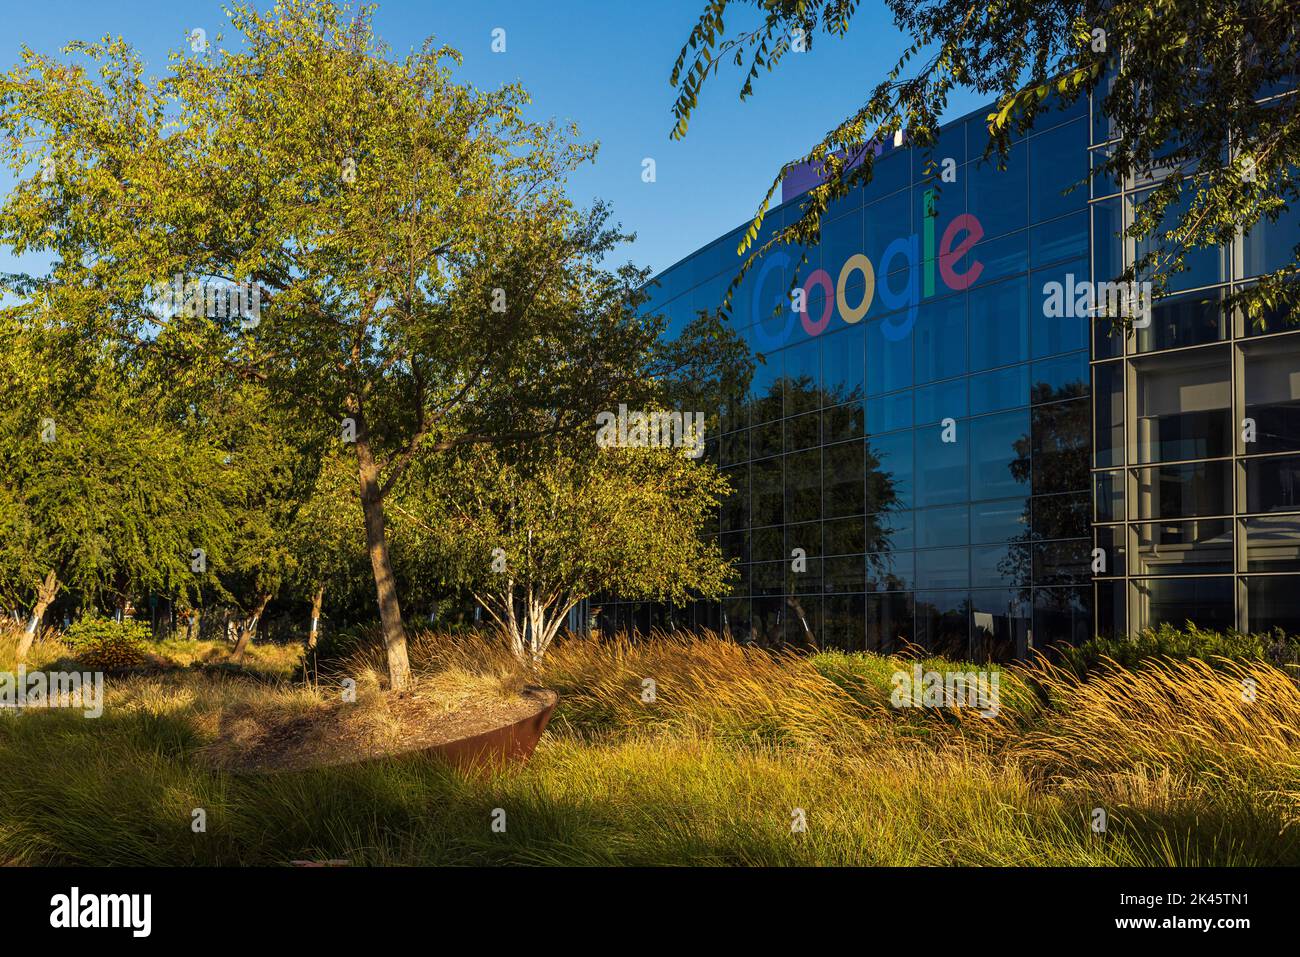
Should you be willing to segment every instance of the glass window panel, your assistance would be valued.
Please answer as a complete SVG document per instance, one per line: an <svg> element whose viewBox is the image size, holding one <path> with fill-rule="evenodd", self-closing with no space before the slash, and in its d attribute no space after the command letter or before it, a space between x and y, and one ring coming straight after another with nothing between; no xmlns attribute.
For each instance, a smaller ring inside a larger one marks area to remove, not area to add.
<svg viewBox="0 0 1300 957"><path fill-rule="evenodd" d="M1134 555L1133 575L1157 575L1232 572L1233 538L1231 521L1227 519L1201 519L1190 522L1139 523L1134 525L1136 548Z"/></svg>
<svg viewBox="0 0 1300 957"><path fill-rule="evenodd" d="M1125 473L1120 471L1094 473L1094 515L1097 522L1122 521L1126 519L1125 498Z"/></svg>
<svg viewBox="0 0 1300 957"><path fill-rule="evenodd" d="M1081 490L1086 490L1090 485L1088 461L1090 402L1086 399L1055 403L1036 407L1032 411L1032 485L1035 494Z"/></svg>
<svg viewBox="0 0 1300 957"><path fill-rule="evenodd" d="M917 642L931 654L960 661L969 658L969 596L967 592L918 592L916 598Z"/></svg>
<svg viewBox="0 0 1300 957"><path fill-rule="evenodd" d="M777 457L754 463L751 467L751 495L753 522L754 526L780 525L783 521L784 511L784 478L781 457Z"/></svg>
<svg viewBox="0 0 1300 957"><path fill-rule="evenodd" d="M963 545L968 544L970 520L969 507L964 505L938 508L922 509L916 513L916 542L918 547L924 548Z"/></svg>
<svg viewBox="0 0 1300 957"><path fill-rule="evenodd" d="M1010 541L1024 536L1027 532L1028 512L1027 499L1021 497L1009 500L988 502L976 502L971 505L971 541L976 544Z"/></svg>
<svg viewBox="0 0 1300 957"><path fill-rule="evenodd" d="M1120 198L1116 197L1093 204L1091 210L1093 218L1093 254L1094 278L1099 282L1115 281L1123 271L1124 267L1122 231L1124 227L1122 217L1123 209Z"/></svg>
<svg viewBox="0 0 1300 957"><path fill-rule="evenodd" d="M858 209L834 220L824 220L821 230L821 240L819 246L821 258L820 263L834 277L847 259L863 249L864 236L862 211ZM816 266L818 261L814 259L800 274L806 277Z"/></svg>
<svg viewBox="0 0 1300 957"><path fill-rule="evenodd" d="M823 410L822 417L823 442L830 443L862 438L864 434L864 408L862 403L856 402L850 404Z"/></svg>
<svg viewBox="0 0 1300 957"><path fill-rule="evenodd" d="M1139 463L1217 457L1232 454L1230 363L1226 349L1217 349L1141 362L1137 367L1137 416L1135 425Z"/></svg>
<svg viewBox="0 0 1300 957"><path fill-rule="evenodd" d="M913 382L913 335L906 335L896 340L888 338L883 332L881 319L866 323L866 358L867 394L873 395L896 391L911 386Z"/></svg>
<svg viewBox="0 0 1300 957"><path fill-rule="evenodd" d="M1060 260L1087 257L1090 252L1090 222L1088 209L1084 208L1070 215L1030 228L1030 268L1037 268Z"/></svg>
<svg viewBox="0 0 1300 957"><path fill-rule="evenodd" d="M1295 248L1300 242L1300 206L1293 202L1288 210L1282 213L1276 222L1269 222L1266 217L1260 219L1246 235L1244 243L1244 277L1250 277L1268 274L1293 263L1296 257Z"/></svg>
<svg viewBox="0 0 1300 957"><path fill-rule="evenodd" d="M785 415L789 416L818 409L822 404L819 393L820 376L819 343L815 340L807 340L785 350L784 367L785 382L784 401Z"/></svg>
<svg viewBox="0 0 1300 957"><path fill-rule="evenodd" d="M969 549L962 547L921 550L916 552L916 578L917 588L961 588L970 586L970 574Z"/></svg>
<svg viewBox="0 0 1300 957"><path fill-rule="evenodd" d="M1075 538L1087 536L1090 524L1088 492L1040 496L1033 498L1033 529L1035 537L1045 539Z"/></svg>
<svg viewBox="0 0 1300 957"><path fill-rule="evenodd" d="M1253 633L1267 633L1278 627L1289 635L1300 634L1300 576L1276 576L1268 577L1246 578L1249 629Z"/></svg>
<svg viewBox="0 0 1300 957"><path fill-rule="evenodd" d="M984 287L969 299L970 324L970 365L973 372L1023 361L1028 357L1028 294L1027 277L1022 277Z"/></svg>
<svg viewBox="0 0 1300 957"><path fill-rule="evenodd" d="M1174 292L1208 286L1223 282L1227 279L1225 250L1213 247L1188 249L1184 258L1185 271L1170 276L1168 290ZM1173 229L1189 211L1194 189L1184 189L1180 197L1167 208L1160 224L1147 238L1136 241L1136 256L1139 261L1153 250L1159 250L1161 260L1174 251L1174 247L1163 239L1163 235ZM1142 280L1150 279L1150 268L1141 272L1138 278ZM1142 193L1133 198L1139 202L1147 197L1150 193Z"/></svg>
<svg viewBox="0 0 1300 957"><path fill-rule="evenodd" d="M1245 390L1246 416L1255 422L1255 441L1244 446L1247 453L1291 451L1300 449L1300 337L1290 336L1250 345L1245 357Z"/></svg>
<svg viewBox="0 0 1300 957"><path fill-rule="evenodd" d="M1269 572L1300 571L1300 515L1270 515L1243 519L1246 542L1246 570L1252 572Z"/></svg>
<svg viewBox="0 0 1300 957"><path fill-rule="evenodd" d="M1067 261L1059 265L1034 271L1029 280L1031 354L1033 358L1042 358L1053 355L1087 349L1091 332L1092 317L1086 313L1060 316L1049 315L1048 303L1051 290L1048 284L1059 283L1065 292L1088 280L1090 273L1087 259ZM1077 313L1077 296L1075 301L1066 312Z"/></svg>
<svg viewBox="0 0 1300 957"><path fill-rule="evenodd" d="M865 549L864 520L860 515L850 518L839 519L825 522L823 528L824 548L826 555L861 555Z"/></svg>
<svg viewBox="0 0 1300 957"><path fill-rule="evenodd" d="M1029 401L1029 365L1019 365L970 377L969 381L971 414L976 415L1027 405Z"/></svg>
<svg viewBox="0 0 1300 957"><path fill-rule="evenodd" d="M1136 348L1140 352L1145 352L1221 341L1226 338L1227 327L1222 292L1218 290L1179 295L1161 299L1153 305L1151 323L1145 327L1135 327Z"/></svg>
<svg viewBox="0 0 1300 957"><path fill-rule="evenodd" d="M1002 587L1009 586L1028 587L1031 577L1031 571L1028 545L1023 544L1002 544L998 545L975 546L971 550L972 586L977 587Z"/></svg>
<svg viewBox="0 0 1300 957"><path fill-rule="evenodd" d="M722 464L727 465L748 462L750 454L750 437L748 429L725 434L722 439Z"/></svg>
<svg viewBox="0 0 1300 957"><path fill-rule="evenodd" d="M1027 656L1031 623L1031 610L1028 602L1019 591L1004 589L978 589L971 592L971 658L976 661L1003 661Z"/></svg>
<svg viewBox="0 0 1300 957"><path fill-rule="evenodd" d="M793 561L787 562L787 594L806 596L811 595L820 595L823 589L822 576L822 564L820 558L809 557L802 565L802 571L795 570Z"/></svg>
<svg viewBox="0 0 1300 957"><path fill-rule="evenodd" d="M864 242L863 251L879 271L886 247L900 236L909 235L912 231L911 220L912 206L910 193L901 193L870 204L864 209ZM883 166L877 161L873 173L878 176Z"/></svg>
<svg viewBox="0 0 1300 957"><path fill-rule="evenodd" d="M782 453L784 442L784 424L782 420L777 419L755 427L751 431L751 454L754 459L766 458Z"/></svg>
<svg viewBox="0 0 1300 957"><path fill-rule="evenodd" d="M1247 498L1247 511L1254 513L1276 511L1291 511L1300 510L1300 456L1281 457L1249 460L1245 461Z"/></svg>
<svg viewBox="0 0 1300 957"><path fill-rule="evenodd" d="M825 479L825 518L832 518L851 515L861 515L864 511L864 490L863 473L864 451L862 442L848 442L824 447Z"/></svg>
<svg viewBox="0 0 1300 957"><path fill-rule="evenodd" d="M919 307L913 337L915 344L915 380L917 384L960 375L967 371L966 339L966 296L960 294L943 299L927 302Z"/></svg>
<svg viewBox="0 0 1300 957"><path fill-rule="evenodd" d="M865 587L864 557L859 554L824 558L823 563L824 590L829 593L862 593Z"/></svg>
<svg viewBox="0 0 1300 957"><path fill-rule="evenodd" d="M886 512L879 512L866 516L866 550L870 552L885 551L892 549L912 549L915 545L915 512L908 510L895 510Z"/></svg>
<svg viewBox="0 0 1300 957"><path fill-rule="evenodd" d="M1087 539L1041 542L1034 542L1033 547L1033 583L1051 585L1087 582L1091 576L1091 541Z"/></svg>
<svg viewBox="0 0 1300 957"><path fill-rule="evenodd" d="M811 448L820 445L821 441L820 429L821 415L817 411L792 417L784 421L785 443L785 451L790 452Z"/></svg>
<svg viewBox="0 0 1300 957"><path fill-rule="evenodd" d="M720 521L722 530L731 530L749 527L750 478L748 465L723 470L723 474L731 486L731 490L722 501Z"/></svg>
<svg viewBox="0 0 1300 957"><path fill-rule="evenodd" d="M1122 581L1099 581L1096 585L1096 632L1098 636L1108 638L1121 638L1127 636L1127 607L1125 599L1127 584Z"/></svg>
<svg viewBox="0 0 1300 957"><path fill-rule="evenodd" d="M1105 163L1113 153L1110 149L1095 149L1090 152L1090 164L1094 174L1092 185L1092 192L1094 197L1101 197L1116 194L1122 191L1122 178L1105 168Z"/></svg>
<svg viewBox="0 0 1300 957"><path fill-rule="evenodd" d="M1030 218L1031 222L1041 222L1080 208L1086 208L1088 197L1087 181L1089 169L1087 149L1088 143L1087 122L1080 120L1064 124L1029 138L1029 176Z"/></svg>
<svg viewBox="0 0 1300 957"><path fill-rule="evenodd" d="M992 237L1028 226L1028 205L1027 146L1022 140L1011 147L1005 159L1005 169L998 168L1004 161L996 154L986 159L978 159L969 165L967 175L969 210L979 218L987 236Z"/></svg>
<svg viewBox="0 0 1300 957"><path fill-rule="evenodd" d="M860 324L820 337L822 379L826 405L839 405L861 398L864 393L865 381L865 331Z"/></svg>
<svg viewBox="0 0 1300 957"><path fill-rule="evenodd" d="M785 528L785 540L783 557L793 559L792 551L797 548L803 549L806 557L816 557L822 555L822 523L815 521L788 525Z"/></svg>
<svg viewBox="0 0 1300 957"><path fill-rule="evenodd" d="M1047 648L1059 642L1076 645L1091 637L1092 624L1091 605L1091 586L1084 588L1075 587L1035 588L1033 593L1034 615L1033 643L1036 648Z"/></svg>
<svg viewBox="0 0 1300 957"><path fill-rule="evenodd" d="M750 566L751 572L751 595L782 595L785 590L785 575L788 564L782 560L773 562L757 563Z"/></svg>
<svg viewBox="0 0 1300 957"><path fill-rule="evenodd" d="M915 420L917 425L928 425L939 422L945 418L963 419L967 414L967 381L964 377L928 386L917 388L915 392Z"/></svg>
<svg viewBox="0 0 1300 957"><path fill-rule="evenodd" d="M1025 273L1028 268L1028 230L1022 230L990 240L982 241L961 258L955 268L959 274L978 269L975 286L980 287L1013 276Z"/></svg>
<svg viewBox="0 0 1300 957"><path fill-rule="evenodd" d="M866 463L867 511L876 512L898 507L909 508L913 505L914 477L913 452L914 434L909 431L886 436L871 437L866 443Z"/></svg>
<svg viewBox="0 0 1300 957"><path fill-rule="evenodd" d="M1035 404L1080 397L1088 394L1089 382L1088 352L1079 352L1033 363L1031 381L1031 397Z"/></svg>
<svg viewBox="0 0 1300 957"><path fill-rule="evenodd" d="M1093 368L1093 393L1095 421L1095 438L1094 463L1098 468L1124 464L1126 453L1124 429L1124 365L1118 362L1096 364Z"/></svg>
<svg viewBox="0 0 1300 957"><path fill-rule="evenodd" d="M785 557L785 538L783 526L776 525L752 530L750 534L751 542L751 560L755 562L763 562L782 561Z"/></svg>
<svg viewBox="0 0 1300 957"><path fill-rule="evenodd" d="M943 428L939 425L933 425L917 432L918 438L915 481L915 501L917 508L969 500L969 468L967 444L963 437L968 425L965 421L956 424L958 441L945 443L942 438Z"/></svg>
<svg viewBox="0 0 1300 957"><path fill-rule="evenodd" d="M1231 462L1221 461L1135 469L1137 488L1134 517L1140 519L1157 519L1223 515L1232 513Z"/></svg>
<svg viewBox="0 0 1300 957"><path fill-rule="evenodd" d="M864 646L864 626L865 608L864 599L859 595L838 595L825 598L823 602L823 641L827 646L852 652L862 650Z"/></svg>
<svg viewBox="0 0 1300 957"><path fill-rule="evenodd" d="M866 650L885 655L893 654L914 641L915 635L913 617L913 595L906 593L866 595Z"/></svg>
<svg viewBox="0 0 1300 957"><path fill-rule="evenodd" d="M1132 584L1138 597L1139 613L1139 627L1153 627L1166 623L1181 628L1190 620L1199 627L1221 630L1233 627L1235 622L1232 577L1213 578L1200 577L1196 578L1154 578L1133 580Z"/></svg>
<svg viewBox="0 0 1300 957"><path fill-rule="evenodd" d="M868 591L894 591L909 590L915 587L915 553L911 551L890 551L892 552L871 553L866 556L865 566L866 586Z"/></svg>
<svg viewBox="0 0 1300 957"><path fill-rule="evenodd" d="M1094 547L1103 551L1100 557L1103 564L1093 573L1098 577L1124 576L1126 572L1127 538L1125 526L1095 526L1093 530L1094 536Z"/></svg>
<svg viewBox="0 0 1300 957"><path fill-rule="evenodd" d="M1029 471L1025 453L1029 448L1030 414L1025 410L974 418L969 422L971 457L970 497L974 500L1004 498L1025 493L1029 482Z"/></svg>
<svg viewBox="0 0 1300 957"><path fill-rule="evenodd" d="M736 532L724 532L720 537L720 547L724 559L745 563L750 561L749 534L740 530Z"/></svg>
<svg viewBox="0 0 1300 957"><path fill-rule="evenodd" d="M786 484L786 518L790 523L821 519L822 515L821 508L822 490L821 449L811 449L786 456L785 476Z"/></svg>
<svg viewBox="0 0 1300 957"><path fill-rule="evenodd" d="M913 394L911 389L866 400L866 426L868 434L874 434L893 431L898 429L911 427L913 423Z"/></svg>

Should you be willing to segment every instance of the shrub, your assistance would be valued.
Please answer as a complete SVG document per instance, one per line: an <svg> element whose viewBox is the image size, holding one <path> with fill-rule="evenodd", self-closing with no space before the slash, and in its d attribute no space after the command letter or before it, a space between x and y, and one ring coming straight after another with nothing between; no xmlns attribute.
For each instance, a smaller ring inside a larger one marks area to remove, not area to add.
<svg viewBox="0 0 1300 957"><path fill-rule="evenodd" d="M80 619L67 630L63 639L71 646L78 663L99 670L110 670L137 667L149 662L148 643L151 637L149 625L128 619L120 622L110 619Z"/></svg>
<svg viewBox="0 0 1300 957"><path fill-rule="evenodd" d="M1134 635L1116 638L1094 638L1076 647L1059 648L1064 663L1079 675L1096 672L1101 668L1103 659L1110 659L1122 667L1131 669L1158 659L1183 660L1198 659L1208 661L1220 659L1236 662L1265 661L1279 667L1300 662L1300 636L1288 636L1280 628L1268 633L1247 634L1230 629L1224 632L1199 628L1190 621L1181 629L1166 623L1154 628L1147 628Z"/></svg>

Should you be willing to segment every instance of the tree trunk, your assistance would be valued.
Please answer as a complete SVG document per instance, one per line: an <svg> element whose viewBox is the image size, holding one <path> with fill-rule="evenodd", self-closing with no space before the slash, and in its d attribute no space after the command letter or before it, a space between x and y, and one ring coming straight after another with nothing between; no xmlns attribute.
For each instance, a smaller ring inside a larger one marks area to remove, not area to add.
<svg viewBox="0 0 1300 957"><path fill-rule="evenodd" d="M324 585L320 584L313 595L311 607L311 622L309 634L305 648L310 652L316 648L318 637L318 624L323 601Z"/></svg>
<svg viewBox="0 0 1300 957"><path fill-rule="evenodd" d="M260 596L259 603L252 615L241 624L237 641L233 653L235 662L241 662L244 654L255 633L260 619L271 597L268 593Z"/></svg>
<svg viewBox="0 0 1300 957"><path fill-rule="evenodd" d="M45 613L47 609L56 596L59 584L55 571L51 568L38 590L37 599L28 626L20 638L16 653L17 662L22 662L30 649Z"/></svg>
<svg viewBox="0 0 1300 957"><path fill-rule="evenodd" d="M187 639L195 641L201 639L201 629L202 625L201 612L198 607L191 609L189 618L187 622Z"/></svg>
<svg viewBox="0 0 1300 957"><path fill-rule="evenodd" d="M362 415L358 409L355 413L356 437L361 501L368 548L375 582L389 672L390 688L395 691L405 690L409 686L410 672L407 644L386 536L386 526L378 467L373 457Z"/></svg>

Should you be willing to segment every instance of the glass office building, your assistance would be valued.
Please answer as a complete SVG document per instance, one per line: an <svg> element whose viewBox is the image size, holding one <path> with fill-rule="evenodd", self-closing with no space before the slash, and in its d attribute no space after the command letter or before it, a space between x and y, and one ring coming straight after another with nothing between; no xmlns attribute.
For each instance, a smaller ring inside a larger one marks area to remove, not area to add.
<svg viewBox="0 0 1300 957"><path fill-rule="evenodd" d="M600 623L605 628L724 627L743 640L890 652L906 642L957 657L1008 659L1051 644L1166 622L1300 631L1300 335L1278 322L1257 330L1223 309L1225 292L1290 259L1300 233L1297 214L1241 237L1230 249L1198 251L1152 311L1151 325L1125 337L1071 304L1079 284L1112 279L1140 250L1118 236L1150 181L1084 183L1110 132L1084 102L1041 117L1033 134L1014 142L1004 167L983 158L985 110L945 127L933 149L900 146L878 152L873 181L833 207L803 267L797 250L776 249L755 265L734 297L730 316L759 362L749 393L726 402L707 448L735 488L714 529L742 576L731 597L686 608L605 602ZM675 330L701 309L716 309L738 265L739 228L657 276L646 310L667 313ZM800 214L797 194L768 216L765 236ZM791 308L788 284L797 268L802 310Z"/></svg>

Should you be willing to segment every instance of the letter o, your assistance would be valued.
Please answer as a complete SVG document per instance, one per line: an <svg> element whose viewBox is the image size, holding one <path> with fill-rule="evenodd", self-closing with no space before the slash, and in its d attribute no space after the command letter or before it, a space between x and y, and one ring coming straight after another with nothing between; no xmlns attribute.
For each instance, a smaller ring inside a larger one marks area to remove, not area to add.
<svg viewBox="0 0 1300 957"><path fill-rule="evenodd" d="M875 286L874 269L870 261L864 254L858 253L850 257L843 266L839 276L837 288L837 297L844 322L848 324L856 324L866 315L874 298ZM847 303L846 288L848 278L855 269L859 270L864 274L865 286L862 300L857 307L850 308Z"/></svg>
<svg viewBox="0 0 1300 957"><path fill-rule="evenodd" d="M801 321L804 329L809 336L816 336L825 330L829 322L835 303L832 279L827 271L819 268L810 274L803 284L806 302L813 286L820 286L824 293L825 301L822 315L815 323L811 321L806 310L801 316Z"/></svg>

